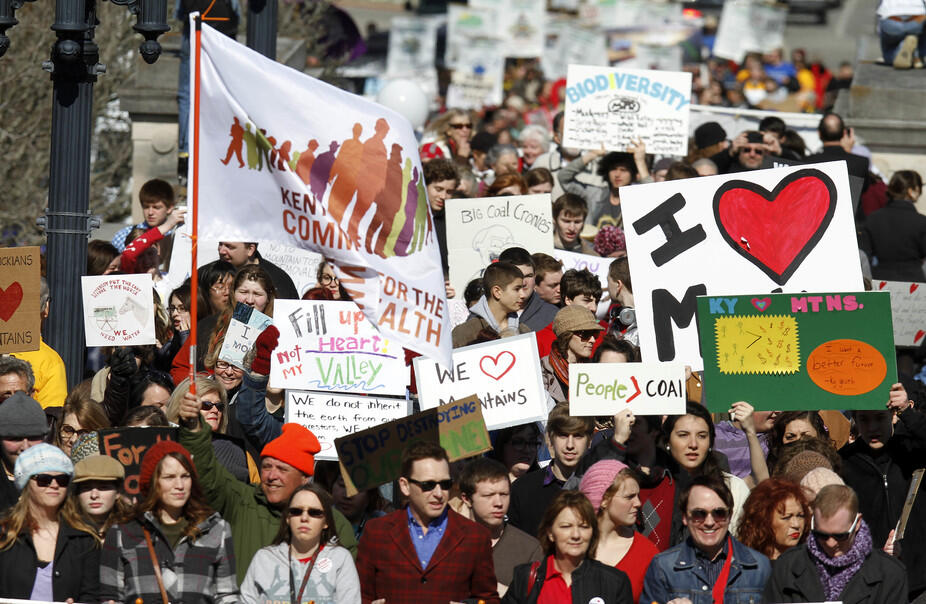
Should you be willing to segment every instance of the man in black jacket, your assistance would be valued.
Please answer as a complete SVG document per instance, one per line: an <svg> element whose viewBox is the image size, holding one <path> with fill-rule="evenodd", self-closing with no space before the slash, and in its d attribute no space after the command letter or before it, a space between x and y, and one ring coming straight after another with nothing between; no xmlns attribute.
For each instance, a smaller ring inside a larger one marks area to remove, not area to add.
<svg viewBox="0 0 926 604"><path fill-rule="evenodd" d="M832 161L845 160L849 175L854 176L866 181L869 170L869 162L868 158L849 152L856 143L852 129L846 127L841 117L834 113L827 113L821 119L818 126L818 133L823 146L822 151L808 156L805 161L809 163L819 163Z"/></svg>
<svg viewBox="0 0 926 604"><path fill-rule="evenodd" d="M859 511L859 500L854 491L845 485L829 485L820 490L812 505L811 535L806 542L787 551L775 562L771 578L766 585L763 601L776 603L838 601L848 604L891 604L907 602L907 582L903 565L892 557L880 551Z"/></svg>
<svg viewBox="0 0 926 604"><path fill-rule="evenodd" d="M889 547L894 541L894 529L901 515L913 471L926 460L926 416L914 408L901 384L895 384L891 390L888 410L857 411L853 413L860 438L839 450L843 460L842 476L846 484L860 494L860 511L870 526L875 548ZM900 557L907 567L911 590L914 594L926 590L926 540L914 537L926 521L926 499L921 488L908 523L908 531L900 545Z"/></svg>

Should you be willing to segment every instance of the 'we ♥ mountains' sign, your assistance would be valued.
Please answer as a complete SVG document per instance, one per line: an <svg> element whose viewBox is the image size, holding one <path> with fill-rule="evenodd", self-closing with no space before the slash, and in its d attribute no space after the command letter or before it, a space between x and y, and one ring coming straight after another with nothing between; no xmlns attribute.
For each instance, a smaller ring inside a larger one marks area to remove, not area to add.
<svg viewBox="0 0 926 604"><path fill-rule="evenodd" d="M415 359L414 363L421 408L428 409L476 394L482 403L482 411L487 428L491 430L545 419L548 413L547 396L542 384L536 341L532 333L491 342L454 349L452 367L446 367L432 359L421 357Z"/></svg>

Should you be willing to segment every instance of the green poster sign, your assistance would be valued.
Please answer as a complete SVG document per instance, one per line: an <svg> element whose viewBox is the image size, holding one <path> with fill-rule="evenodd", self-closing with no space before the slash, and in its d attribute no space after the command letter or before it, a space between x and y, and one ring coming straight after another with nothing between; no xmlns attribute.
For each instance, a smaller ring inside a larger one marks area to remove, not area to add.
<svg viewBox="0 0 926 604"><path fill-rule="evenodd" d="M819 293L707 296L697 298L697 315L701 350L704 361L704 391L708 408L713 412L726 412L735 401L745 400L759 410L884 409L891 385L898 381L889 296L885 291L857 293Z"/></svg>

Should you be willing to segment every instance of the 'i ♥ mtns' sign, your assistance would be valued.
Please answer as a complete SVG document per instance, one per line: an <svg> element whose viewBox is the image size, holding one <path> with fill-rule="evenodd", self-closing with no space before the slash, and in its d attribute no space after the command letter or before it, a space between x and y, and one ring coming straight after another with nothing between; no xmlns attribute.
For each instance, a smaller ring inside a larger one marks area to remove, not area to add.
<svg viewBox="0 0 926 604"><path fill-rule="evenodd" d="M844 161L804 166L798 166L625 187L620 191L642 352L647 361L679 361L700 370L702 365L695 317L697 296L752 292L849 291L862 289L862 280L847 173Z"/></svg>
<svg viewBox="0 0 926 604"><path fill-rule="evenodd" d="M453 349L453 367L446 367L432 359L421 357L413 359L421 409L428 409L476 394L482 404L482 411L487 428L491 430L545 419L548 413L547 396L542 383L536 340L533 334L525 334L491 342Z"/></svg>

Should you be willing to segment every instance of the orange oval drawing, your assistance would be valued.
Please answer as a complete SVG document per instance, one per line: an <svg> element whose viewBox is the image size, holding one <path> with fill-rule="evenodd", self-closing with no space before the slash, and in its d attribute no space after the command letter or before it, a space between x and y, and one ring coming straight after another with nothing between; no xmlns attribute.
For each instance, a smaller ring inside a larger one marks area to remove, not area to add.
<svg viewBox="0 0 926 604"><path fill-rule="evenodd" d="M807 360L807 371L810 378L817 386L826 391L838 395L850 396L864 394L873 390L883 382L887 372L887 364L882 354L868 343L851 339L838 339L825 342L812 351Z"/></svg>

